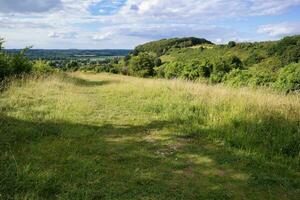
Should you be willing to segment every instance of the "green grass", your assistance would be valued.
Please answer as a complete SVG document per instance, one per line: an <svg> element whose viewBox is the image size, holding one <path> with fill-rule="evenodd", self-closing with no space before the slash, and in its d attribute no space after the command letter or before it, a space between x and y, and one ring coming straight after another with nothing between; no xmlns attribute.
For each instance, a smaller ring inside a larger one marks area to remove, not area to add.
<svg viewBox="0 0 300 200"><path fill-rule="evenodd" d="M0 199L188 199L300 199L299 136L300 103L299 95L282 95L263 90L233 89L220 86L210 86L176 80L155 80L103 74L94 74L74 73L67 76L54 75L46 78L38 78L13 82L0 96Z"/></svg>

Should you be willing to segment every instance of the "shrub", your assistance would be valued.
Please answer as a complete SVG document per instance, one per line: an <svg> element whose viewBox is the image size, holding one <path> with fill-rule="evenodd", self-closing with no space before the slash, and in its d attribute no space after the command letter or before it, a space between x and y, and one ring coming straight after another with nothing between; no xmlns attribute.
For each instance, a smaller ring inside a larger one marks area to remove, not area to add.
<svg viewBox="0 0 300 200"><path fill-rule="evenodd" d="M235 56L231 56L227 58L228 69L227 70L237 69L241 69L243 68L243 64L239 57Z"/></svg>
<svg viewBox="0 0 300 200"><path fill-rule="evenodd" d="M250 71L246 70L235 69L230 72L231 73L226 74L224 78L224 82L229 85L238 87L243 86L247 86L249 79L253 76L248 72Z"/></svg>
<svg viewBox="0 0 300 200"><path fill-rule="evenodd" d="M155 61L154 57L149 54L145 53L141 53L137 56L134 56L130 59L129 64L129 74L132 75L142 77L146 77L153 76L154 74L154 68L155 66L154 59Z"/></svg>
<svg viewBox="0 0 300 200"><path fill-rule="evenodd" d="M14 75L18 75L31 72L32 68L32 62L25 56L26 48L19 53L15 55L11 56L10 57L9 65L11 69L11 73Z"/></svg>
<svg viewBox="0 0 300 200"><path fill-rule="evenodd" d="M219 59L215 61L213 65L213 73L223 72L225 73L230 71L229 67L226 62L222 59Z"/></svg>
<svg viewBox="0 0 300 200"><path fill-rule="evenodd" d="M220 59L216 60L212 68L212 72L210 76L210 82L213 83L218 83L222 82L223 77L230 71L230 68L227 62L223 59Z"/></svg>
<svg viewBox="0 0 300 200"><path fill-rule="evenodd" d="M0 39L0 80L2 80L6 77L13 75L18 76L22 74L31 72L32 68L32 63L25 55L25 53L27 49L25 49L18 53L13 55L7 54L7 53L3 51L2 44L3 44L3 40Z"/></svg>
<svg viewBox="0 0 300 200"><path fill-rule="evenodd" d="M165 75L165 65L162 65L158 67L154 67L155 75L156 76L160 78L166 78Z"/></svg>
<svg viewBox="0 0 300 200"><path fill-rule="evenodd" d="M194 80L200 76L199 73L199 67L197 65L191 64L187 64L189 65L185 65L181 74L181 77L185 79L192 80Z"/></svg>
<svg viewBox="0 0 300 200"><path fill-rule="evenodd" d="M183 70L181 74L181 77L191 80L194 80L201 77L206 78L208 78L210 75L212 68L213 68L211 64L206 61L202 61L202 62L198 60L195 60L190 63L184 66Z"/></svg>
<svg viewBox="0 0 300 200"><path fill-rule="evenodd" d="M283 54L282 53L282 57L284 60L285 61L284 64L287 64L295 62L299 62L300 60L300 45L295 45L287 47Z"/></svg>
<svg viewBox="0 0 300 200"><path fill-rule="evenodd" d="M235 47L236 46L236 42L232 41L231 40L228 44L228 47L231 48Z"/></svg>
<svg viewBox="0 0 300 200"><path fill-rule="evenodd" d="M271 86L276 80L277 76L276 72L273 71L271 67L253 67L248 70L251 75L248 82L249 86Z"/></svg>
<svg viewBox="0 0 300 200"><path fill-rule="evenodd" d="M32 71L37 74L40 74L53 72L53 68L51 67L49 63L42 60L37 60L39 61L35 61L32 67Z"/></svg>
<svg viewBox="0 0 300 200"><path fill-rule="evenodd" d="M162 62L160 58L155 58L154 63L155 67L158 67L162 65Z"/></svg>
<svg viewBox="0 0 300 200"><path fill-rule="evenodd" d="M298 35L299 36L294 36L286 37L281 40L277 43L270 47L268 51L270 55L274 55L273 54L280 56L283 64L286 65L295 62L299 62L300 60L300 44L299 46L300 40L300 36Z"/></svg>
<svg viewBox="0 0 300 200"><path fill-rule="evenodd" d="M109 72L115 74L116 74L120 73L120 69L115 65L110 64L109 67Z"/></svg>
<svg viewBox="0 0 300 200"><path fill-rule="evenodd" d="M65 66L66 70L75 71L77 71L79 68L80 67L78 62L74 60L72 60L68 62Z"/></svg>
<svg viewBox="0 0 300 200"><path fill-rule="evenodd" d="M275 88L281 91L287 92L287 93L296 91L300 91L300 63L294 63L282 68L279 72L279 74L277 79L275 83Z"/></svg>
<svg viewBox="0 0 300 200"><path fill-rule="evenodd" d="M213 67L213 65L207 61L206 61L201 64L199 69L200 71L199 70L200 77L209 78L211 74Z"/></svg>
<svg viewBox="0 0 300 200"><path fill-rule="evenodd" d="M248 57L245 62L246 65L250 66L261 62L264 58L263 56L255 52L253 53L251 53Z"/></svg>
<svg viewBox="0 0 300 200"><path fill-rule="evenodd" d="M162 66L164 66L163 70L164 68L164 77L169 79L181 77L180 76L184 67L184 64L183 63L175 62L171 62Z"/></svg>
<svg viewBox="0 0 300 200"><path fill-rule="evenodd" d="M11 74L12 70L10 67L9 62L10 57L9 56L5 54L0 52L0 80L4 79L7 76Z"/></svg>
<svg viewBox="0 0 300 200"><path fill-rule="evenodd" d="M213 72L210 77L209 79L210 83L221 83L223 79L226 74L226 73L220 71L218 72Z"/></svg>

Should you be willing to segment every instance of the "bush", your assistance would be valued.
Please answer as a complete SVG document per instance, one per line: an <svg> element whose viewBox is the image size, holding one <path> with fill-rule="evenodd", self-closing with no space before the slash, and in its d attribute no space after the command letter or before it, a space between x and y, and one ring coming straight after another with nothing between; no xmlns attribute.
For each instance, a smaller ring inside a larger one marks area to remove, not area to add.
<svg viewBox="0 0 300 200"><path fill-rule="evenodd" d="M158 67L162 65L162 62L160 58L155 58L154 63L155 67Z"/></svg>
<svg viewBox="0 0 300 200"><path fill-rule="evenodd" d="M220 59L216 60L213 66L211 75L210 76L210 82L213 83L218 83L222 82L224 76L230 71L230 67L227 62L223 59Z"/></svg>
<svg viewBox="0 0 300 200"><path fill-rule="evenodd" d="M295 62L299 62L300 60L300 45L293 45L295 46L290 46L286 49L282 55L282 57L284 60L285 61L284 64L287 64Z"/></svg>
<svg viewBox="0 0 300 200"><path fill-rule="evenodd" d="M12 73L12 70L9 64L10 58L9 56L1 52L0 53L0 81Z"/></svg>
<svg viewBox="0 0 300 200"><path fill-rule="evenodd" d="M19 53L15 55L12 56L11 55L9 61L10 59L9 65L12 71L13 76L14 75L18 75L31 72L32 68L32 62L25 56L26 48Z"/></svg>
<svg viewBox="0 0 300 200"><path fill-rule="evenodd" d="M68 62L65 66L66 70L75 71L77 71L79 68L80 67L78 62L74 60L72 60Z"/></svg>
<svg viewBox="0 0 300 200"><path fill-rule="evenodd" d="M4 51L2 47L3 43L3 39L0 38L0 81L10 76L20 76L20 75L33 72L39 74L44 73L48 73L53 71L53 69L50 65L50 64L41 60L39 60L35 62L30 61L25 55L26 51L30 48L26 48L19 52L15 54L9 54Z"/></svg>
<svg viewBox="0 0 300 200"><path fill-rule="evenodd" d="M141 53L137 56L134 56L130 59L129 64L129 74L132 75L142 77L146 77L153 76L154 74L154 70L155 64L154 62L155 58L149 54L145 53Z"/></svg>
<svg viewBox="0 0 300 200"><path fill-rule="evenodd" d="M229 70L236 69L241 69L243 68L243 64L239 57L235 56L231 56L227 58L227 62Z"/></svg>
<svg viewBox="0 0 300 200"><path fill-rule="evenodd" d="M251 76L248 81L249 86L253 86L251 87L258 86L271 86L276 80L277 76L276 72L273 71L271 67L253 67L248 70L251 75Z"/></svg>
<svg viewBox="0 0 300 200"><path fill-rule="evenodd" d="M32 71L37 74L40 74L53 72L53 68L51 67L49 63L42 60L37 60L39 61L35 61L32 67Z"/></svg>
<svg viewBox="0 0 300 200"><path fill-rule="evenodd" d="M206 78L210 77L210 75L212 68L213 68L211 64L206 61L203 61L201 62L197 60L195 60L193 61L187 65L184 66L181 76L182 77L190 80L194 80L201 77Z"/></svg>
<svg viewBox="0 0 300 200"><path fill-rule="evenodd" d="M155 75L156 76L160 78L166 78L165 75L165 65L162 65L158 67L154 67Z"/></svg>
<svg viewBox="0 0 300 200"><path fill-rule="evenodd" d="M224 78L224 82L229 85L237 87L243 86L247 86L249 79L253 76L248 72L250 71L246 70L235 69L230 72L231 73L226 74Z"/></svg>
<svg viewBox="0 0 300 200"><path fill-rule="evenodd" d="M279 74L277 79L275 83L275 88L281 91L283 91L287 93L297 91L299 92L300 90L300 63L293 63L295 64L291 64L283 68L279 71Z"/></svg>
<svg viewBox="0 0 300 200"><path fill-rule="evenodd" d="M236 42L232 41L231 40L228 44L228 47L231 48L235 47L236 46Z"/></svg>
<svg viewBox="0 0 300 200"><path fill-rule="evenodd" d="M185 65L182 72L181 77L185 79L192 80L194 80L200 76L199 73L199 67L197 65L189 64L187 65Z"/></svg>
<svg viewBox="0 0 300 200"><path fill-rule="evenodd" d="M300 60L300 44L299 46L300 40L300 36L298 35L299 36L294 36L286 37L281 40L277 43L272 46L268 51L270 55L274 55L274 54L281 57L281 58L283 65L286 65L295 62L299 62Z"/></svg>
<svg viewBox="0 0 300 200"><path fill-rule="evenodd" d="M221 83L223 79L226 74L227 73L221 72L213 72L210 77L209 79L210 83Z"/></svg>
<svg viewBox="0 0 300 200"><path fill-rule="evenodd" d="M175 62L170 62L168 63L161 65L163 66L157 67L155 69L156 73L158 77L163 78L171 79L180 77L181 74L184 67L184 65L183 63Z"/></svg>
<svg viewBox="0 0 300 200"><path fill-rule="evenodd" d="M2 48L2 46L3 40L0 40L0 80L2 80L6 77L14 75L14 76L18 76L22 74L31 72L32 70L32 62L24 55L27 49L22 50L21 52L14 55L10 55L4 52Z"/></svg>

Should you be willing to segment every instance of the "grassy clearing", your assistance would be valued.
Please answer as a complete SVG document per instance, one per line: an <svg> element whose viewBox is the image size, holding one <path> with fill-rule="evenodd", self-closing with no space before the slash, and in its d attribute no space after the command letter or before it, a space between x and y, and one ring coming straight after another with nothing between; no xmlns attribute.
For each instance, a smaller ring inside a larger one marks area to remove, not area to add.
<svg viewBox="0 0 300 200"><path fill-rule="evenodd" d="M299 137L300 101L299 96L285 96L265 91L242 89L231 89L220 86L209 86L176 80L171 81L144 79L114 75L74 73L67 76L55 76L12 83L9 89L0 94L0 199L300 199L299 147Z"/></svg>

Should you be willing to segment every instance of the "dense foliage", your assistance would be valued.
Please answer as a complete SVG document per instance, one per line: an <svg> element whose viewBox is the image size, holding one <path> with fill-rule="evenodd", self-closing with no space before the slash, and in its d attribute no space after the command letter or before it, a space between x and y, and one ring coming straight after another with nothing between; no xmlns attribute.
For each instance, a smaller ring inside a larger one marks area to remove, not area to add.
<svg viewBox="0 0 300 200"><path fill-rule="evenodd" d="M49 63L42 61L31 61L25 54L28 49L28 48L22 50L17 53L13 54L9 54L5 51L4 51L2 46L4 42L3 39L0 39L0 81L1 81L6 78L12 76L18 76L29 73L35 73L39 74L43 73L52 72L53 68L50 67Z"/></svg>
<svg viewBox="0 0 300 200"><path fill-rule="evenodd" d="M292 91L299 91L300 89L300 63L296 63L298 64L291 64L281 69L280 69L278 77L276 82L275 85L279 89L283 91L289 92Z"/></svg>
<svg viewBox="0 0 300 200"><path fill-rule="evenodd" d="M192 80L200 80L212 83L223 83L234 86L247 86L254 87L261 86L274 88L284 92L292 92L299 91L299 72L300 64L298 64L300 59L300 36L294 36L290 37L286 37L279 41L272 42L238 43L231 41L226 45L215 45L205 39L189 38L163 40L148 43L136 47L134 51L123 59L118 59L115 63L110 63L109 70L99 70L102 71L113 71L115 73L119 73L143 77L153 76L170 79L177 78ZM126 73L119 69L125 69Z"/></svg>

